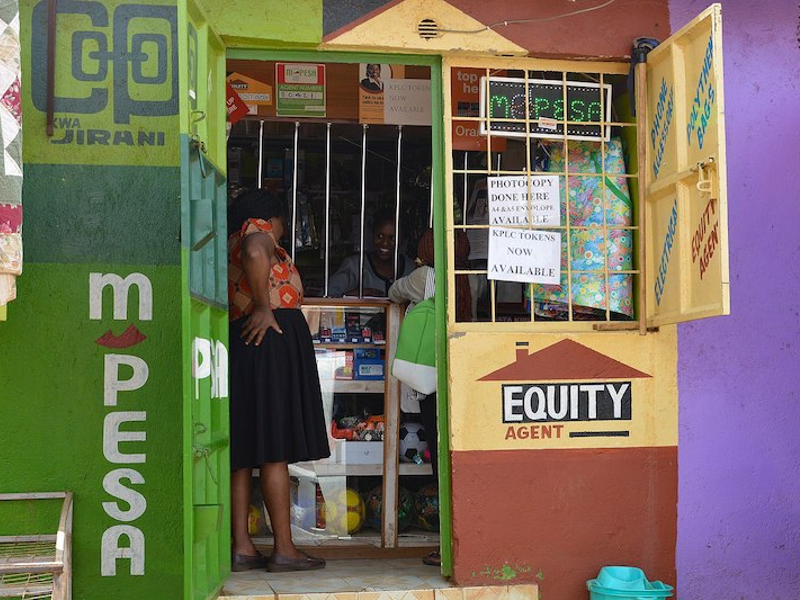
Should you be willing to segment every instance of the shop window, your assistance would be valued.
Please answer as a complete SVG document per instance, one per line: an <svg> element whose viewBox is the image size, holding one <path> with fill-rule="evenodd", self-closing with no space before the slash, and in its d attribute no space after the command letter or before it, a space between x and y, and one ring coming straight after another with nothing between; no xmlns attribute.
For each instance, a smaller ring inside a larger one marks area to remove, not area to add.
<svg viewBox="0 0 800 600"><path fill-rule="evenodd" d="M456 277L468 280L471 300L470 320L489 322L633 322L636 318L635 288L640 266L636 254L636 125L626 102L626 76L620 73L494 69L452 69L452 86L473 85L477 103L454 102L449 119L456 135L452 151L452 215L456 237L469 239L469 255L456 265ZM497 259L498 237L532 234L534 244L499 243L504 252L521 254L555 248L557 261ZM554 283L524 282L534 273Z"/></svg>
<svg viewBox="0 0 800 600"><path fill-rule="evenodd" d="M418 241L431 222L431 174L432 152L430 124L364 123L359 111L360 71L365 65L326 63L329 81L327 117L279 118L273 105L259 107L232 127L230 134L229 188L234 195L242 188L262 187L285 199L287 226L283 243L299 266L307 297L385 297L393 280L413 270ZM393 225L395 241L389 267L382 263L377 279L373 229L388 219ZM275 62L239 61L230 64L234 78L250 77L272 85ZM430 67L404 65L402 71L386 64L382 70L387 81L394 72L396 82L430 86ZM424 110L430 111L430 97L414 99L425 103Z"/></svg>
<svg viewBox="0 0 800 600"><path fill-rule="evenodd" d="M711 9L653 51L640 74L640 109L634 117L628 64L514 59L444 60L447 217L450 274L448 316L451 328L458 329L515 328L522 322L540 331L638 330L728 312L724 130L719 12Z"/></svg>

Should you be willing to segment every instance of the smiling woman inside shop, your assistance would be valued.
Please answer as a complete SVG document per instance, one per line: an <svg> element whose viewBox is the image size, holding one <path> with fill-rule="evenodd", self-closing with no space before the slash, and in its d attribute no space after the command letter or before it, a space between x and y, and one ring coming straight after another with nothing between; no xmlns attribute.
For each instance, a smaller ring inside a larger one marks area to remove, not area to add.
<svg viewBox="0 0 800 600"><path fill-rule="evenodd" d="M372 250L364 254L362 294L359 289L360 255L354 255L345 259L337 271L329 278L328 297L360 296L386 297L389 289L397 278L410 274L415 266L402 254L398 255L396 275L394 262L396 241L396 230L394 216L386 215L379 215L373 220L372 233Z"/></svg>

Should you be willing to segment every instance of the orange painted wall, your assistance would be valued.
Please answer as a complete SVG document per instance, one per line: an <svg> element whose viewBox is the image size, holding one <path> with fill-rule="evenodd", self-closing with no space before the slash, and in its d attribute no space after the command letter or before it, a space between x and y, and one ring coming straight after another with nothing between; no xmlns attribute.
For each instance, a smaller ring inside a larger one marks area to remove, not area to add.
<svg viewBox="0 0 800 600"><path fill-rule="evenodd" d="M452 453L453 488L454 578L459 585L486 585L505 580L509 583L537 582L544 600L572 600L588 598L585 581L594 577L603 565L637 565L651 577L674 583L676 575L675 552L677 529L677 447L567 450L457 451Z"/></svg>

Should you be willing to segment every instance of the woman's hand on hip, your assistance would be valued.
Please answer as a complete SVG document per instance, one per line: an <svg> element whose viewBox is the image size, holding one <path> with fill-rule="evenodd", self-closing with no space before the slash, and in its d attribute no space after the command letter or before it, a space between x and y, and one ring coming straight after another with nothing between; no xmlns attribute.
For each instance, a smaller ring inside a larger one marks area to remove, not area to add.
<svg viewBox="0 0 800 600"><path fill-rule="evenodd" d="M255 340L255 345L259 347L268 330L272 328L279 334L283 333L273 313L269 308L263 307L256 307L244 325L241 332L241 338L244 339L246 346Z"/></svg>

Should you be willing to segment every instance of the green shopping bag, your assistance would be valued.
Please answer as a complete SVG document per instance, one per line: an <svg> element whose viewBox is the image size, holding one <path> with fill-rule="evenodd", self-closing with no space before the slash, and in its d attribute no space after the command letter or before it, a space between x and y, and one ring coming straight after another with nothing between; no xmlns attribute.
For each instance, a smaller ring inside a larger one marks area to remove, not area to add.
<svg viewBox="0 0 800 600"><path fill-rule="evenodd" d="M435 361L435 307L433 298L429 298L419 303L411 310L407 314L401 324L398 337L397 348L392 367L393 376L419 392L427 395L435 392L437 380Z"/></svg>

